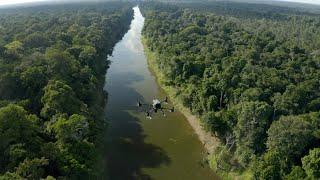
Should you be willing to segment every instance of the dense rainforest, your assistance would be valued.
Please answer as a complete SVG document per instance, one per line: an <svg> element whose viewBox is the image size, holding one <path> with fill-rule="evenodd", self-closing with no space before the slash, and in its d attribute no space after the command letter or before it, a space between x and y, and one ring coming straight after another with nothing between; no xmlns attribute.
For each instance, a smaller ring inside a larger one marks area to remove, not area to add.
<svg viewBox="0 0 320 180"><path fill-rule="evenodd" d="M232 3L178 3L174 4L149 2L142 4L141 8L146 19L143 35L149 50L156 55L156 65L164 75L164 84L177 90L176 97L195 114L199 116L204 129L210 132L219 139L221 143L209 157L211 166L216 170L221 172L241 174L249 171L252 179L320 179L320 41L320 15L315 13L268 5Z"/></svg>
<svg viewBox="0 0 320 180"><path fill-rule="evenodd" d="M56 178L63 179L96 179L99 175L97 164L99 160L99 144L106 126L103 116L106 94L103 90L105 75L108 64L106 57L110 54L115 43L120 40L129 27L133 15L131 3L109 2L107 3L93 3L41 6L22 8L4 9L0 10L0 179L38 179L43 178L52 179Z"/></svg>

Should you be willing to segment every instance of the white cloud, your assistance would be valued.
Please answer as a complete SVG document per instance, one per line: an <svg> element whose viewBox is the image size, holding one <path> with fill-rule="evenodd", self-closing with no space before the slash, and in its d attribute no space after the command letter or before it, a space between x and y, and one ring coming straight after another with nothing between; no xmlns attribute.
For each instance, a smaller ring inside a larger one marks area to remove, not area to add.
<svg viewBox="0 0 320 180"><path fill-rule="evenodd" d="M0 0L0 6L3 5L9 5L13 4L26 3L34 2L49 1L47 0ZM313 4L319 4L320 6L320 0L278 0L281 1L296 2L306 3Z"/></svg>
<svg viewBox="0 0 320 180"><path fill-rule="evenodd" d="M44 0L0 0L0 5L8 5L15 4L24 3L37 2L46 1Z"/></svg>
<svg viewBox="0 0 320 180"><path fill-rule="evenodd" d="M305 3L314 4L319 4L320 6L320 0L282 0L282 1L297 2Z"/></svg>
<svg viewBox="0 0 320 180"><path fill-rule="evenodd" d="M126 35L127 41L126 39L125 44L126 48L127 48L133 52L143 52L143 46L140 40L141 36L141 32L143 27L144 21L145 20L141 13L139 8L138 7L134 7L134 18L131 24L131 28L130 29Z"/></svg>

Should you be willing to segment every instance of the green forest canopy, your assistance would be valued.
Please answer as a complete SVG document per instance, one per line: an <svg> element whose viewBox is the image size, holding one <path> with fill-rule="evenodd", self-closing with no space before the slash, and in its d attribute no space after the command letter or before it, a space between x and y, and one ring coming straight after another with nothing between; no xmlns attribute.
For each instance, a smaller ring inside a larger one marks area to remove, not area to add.
<svg viewBox="0 0 320 180"><path fill-rule="evenodd" d="M143 35L147 42L148 48L157 55L156 63L165 76L165 84L177 89L177 98L195 114L199 115L204 128L220 139L222 145L217 149L213 158L216 170L227 172L242 172L246 169L250 169L255 179L302 179L307 177L313 179L320 179L319 164L320 91L320 15L312 13L304 13L288 8L277 7L266 5L231 3L219 6L215 3L178 3L174 5L166 3L156 3L152 2L143 4L142 9L146 19Z"/></svg>
<svg viewBox="0 0 320 180"><path fill-rule="evenodd" d="M55 5L6 10L0 11L0 155L0 179L37 179L44 178L51 179L55 178L82 179L97 178L99 174L97 169L99 138L103 133L105 123L102 114L105 102L105 94L103 90L105 72L108 65L106 60L107 54L110 54L115 43L120 40L128 28L133 14L131 3L110 2L108 3Z"/></svg>
<svg viewBox="0 0 320 180"><path fill-rule="evenodd" d="M178 3L176 5L152 2L141 5L146 21L143 34L151 51L157 53L157 65L165 75L165 84L178 89L177 98L195 114L199 115L203 127L221 140L221 145L212 157L216 170L227 172L241 172L249 168L255 179L320 179L320 148L319 143L320 111L320 19L319 11L282 7L270 5L224 2ZM96 166L98 155L99 137L105 125L104 119L100 116L103 110L105 95L103 91L104 75L108 65L105 58L127 29L132 17L131 3L110 2L110 3L55 5L6 10L0 10L0 155L0 179L20 179L59 178L80 179L97 178L98 170Z"/></svg>

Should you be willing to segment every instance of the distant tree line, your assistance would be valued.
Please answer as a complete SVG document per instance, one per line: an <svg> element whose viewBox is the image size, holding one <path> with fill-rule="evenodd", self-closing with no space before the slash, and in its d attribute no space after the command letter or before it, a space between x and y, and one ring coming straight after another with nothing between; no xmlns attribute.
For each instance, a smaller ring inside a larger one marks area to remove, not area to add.
<svg viewBox="0 0 320 180"><path fill-rule="evenodd" d="M220 139L221 143L211 160L218 170L228 172L240 172L250 169L255 179L320 179L320 173L320 111L320 16L316 14L298 12L285 8L282 12L280 7L274 8L270 6L259 5L259 9L254 7L230 3L223 8L203 3L170 4L150 2L142 5L143 14L146 18L143 34L149 49L158 55L156 61L157 65L165 75L165 84L174 87L178 90L176 95L179 100L195 114L199 115L204 128Z"/></svg>
<svg viewBox="0 0 320 180"><path fill-rule="evenodd" d="M52 179L56 178L63 179L96 179L98 175L97 164L99 156L98 151L100 137L105 130L105 121L103 115L105 100L105 94L103 90L105 75L108 64L106 57L112 52L112 48L128 29L133 14L130 3L108 2L110 3L57 5L4 10L0 10L0 179L38 179L43 178Z"/></svg>

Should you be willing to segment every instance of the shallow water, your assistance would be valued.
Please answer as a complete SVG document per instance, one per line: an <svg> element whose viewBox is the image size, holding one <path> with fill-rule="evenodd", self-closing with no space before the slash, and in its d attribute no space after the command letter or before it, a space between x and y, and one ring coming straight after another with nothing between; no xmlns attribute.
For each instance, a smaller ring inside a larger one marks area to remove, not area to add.
<svg viewBox="0 0 320 180"><path fill-rule="evenodd" d="M138 7L134 7L134 18L132 21L130 29L119 43L115 47L113 53L109 58L111 65L107 72L105 89L109 92L108 103L106 109L106 118L111 122L107 134L107 170L111 180L123 179L128 180L134 179L185 180L197 180L218 179L215 175L204 162L206 154L203 146L183 115L178 112L170 113L168 112L164 118L160 113L154 115L152 120L146 118L145 114L142 110L137 108L136 104L138 100L149 103L155 98L164 98L165 94L158 86L155 78L148 68L146 59L141 41L141 32L144 22L143 18Z"/></svg>

